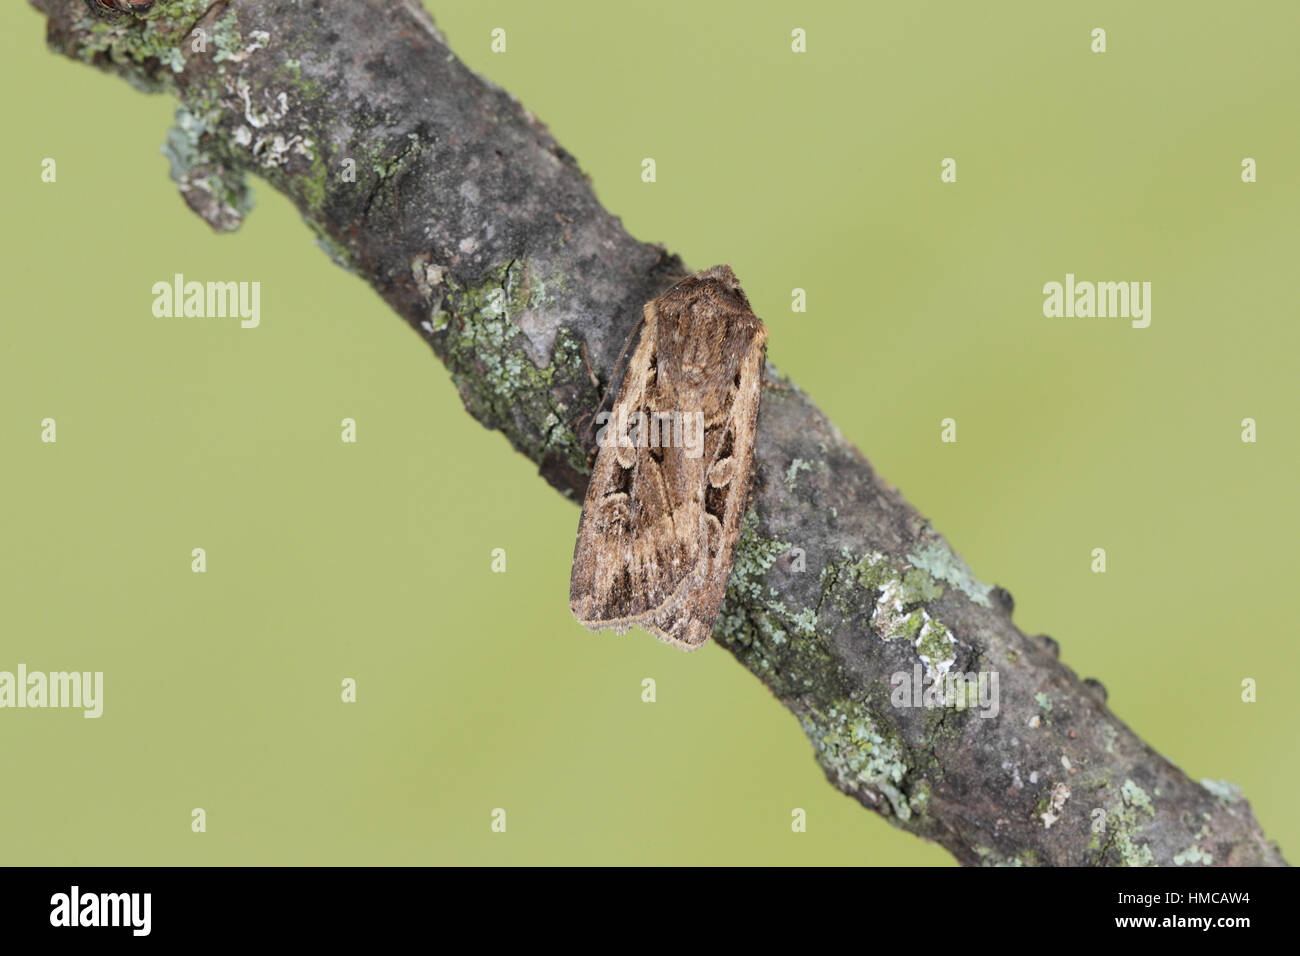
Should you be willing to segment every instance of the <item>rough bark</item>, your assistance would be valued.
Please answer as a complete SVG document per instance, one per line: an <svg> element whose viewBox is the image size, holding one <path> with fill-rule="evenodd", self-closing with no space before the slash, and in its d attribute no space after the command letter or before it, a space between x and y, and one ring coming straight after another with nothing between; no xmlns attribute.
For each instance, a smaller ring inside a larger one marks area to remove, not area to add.
<svg viewBox="0 0 1300 956"><path fill-rule="evenodd" d="M291 198L334 260L369 282L449 367L468 411L538 464L541 475L564 495L580 502L589 472L584 422L609 378L642 304L687 270L674 254L632 238L598 202L577 163L516 99L464 67L416 0L160 0L146 16L106 21L90 16L85 0L31 0L47 17L51 47L181 101L166 147L185 200L217 229L235 228L248 205L243 176L254 172ZM1054 641L1024 636L1012 623L1010 595L978 582L944 540L835 428L804 393L769 366L760 420L753 499L715 636L799 718L829 781L896 825L945 846L965 865L1285 864L1233 785L1192 781L1114 716L1099 684L1080 681L1059 659ZM891 675L997 672L1000 712L981 718L981 706L899 707L891 703Z"/></svg>

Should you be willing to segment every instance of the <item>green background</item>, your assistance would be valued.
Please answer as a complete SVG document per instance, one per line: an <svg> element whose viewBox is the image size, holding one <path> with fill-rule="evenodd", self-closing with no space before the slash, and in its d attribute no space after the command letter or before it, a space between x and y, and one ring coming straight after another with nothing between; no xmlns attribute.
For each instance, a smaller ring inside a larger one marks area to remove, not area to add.
<svg viewBox="0 0 1300 956"><path fill-rule="evenodd" d="M331 265L287 201L258 183L257 206L239 234L215 237L179 200L158 150L174 105L45 51L42 17L13 1L2 10L5 346L0 354L0 669L104 670L105 715L95 722L74 711L0 711L0 862L29 864L626 863L951 863L947 852L898 831L827 785L798 726L758 682L715 645L689 656L635 633L591 635L570 619L566 593L578 510L536 477L535 467L465 415L444 368L360 280ZM1115 713L1191 775L1237 782L1284 851L1297 846L1294 580L1297 534L1296 271L1300 201L1296 3L1016 3L450 2L429 4L456 52L546 121L634 236L666 243L695 268L731 262L770 331L770 358L798 381L986 580L1011 589L1021 629L1053 634L1072 668L1105 681ZM1153 324L1043 318L1041 287L1069 271L1083 279L1152 281ZM152 317L150 286L178 271L193 279L262 282L262 324ZM359 443L340 443L341 418L358 420ZM359 702L340 703L340 680L357 678ZM507 29L508 53L489 52L491 28ZM943 417L957 419L959 443L939 442ZM1108 29L1108 53L1089 52L1094 26ZM958 183L940 184L939 163L957 158ZM1092 548L1107 548L1109 572L1090 573ZM1242 157L1258 160L1259 182L1240 182ZM507 834L489 832L492 808L508 810ZM58 444L40 442L42 418L58 420ZM508 573L491 574L491 549L507 549ZM808 313L791 313L791 288L807 289ZM808 30L808 53L789 51L794 26ZM208 573L190 573L193 547L207 549ZM808 810L808 832L791 833L791 808ZM58 160L56 184L39 181L44 156ZM207 833L190 832L191 808L207 810ZM1240 701L1243 678L1259 681L1258 703ZM1239 440L1246 416L1258 420L1258 444ZM658 182L640 182L645 156L658 160ZM658 702L641 702L642 678L657 679Z"/></svg>

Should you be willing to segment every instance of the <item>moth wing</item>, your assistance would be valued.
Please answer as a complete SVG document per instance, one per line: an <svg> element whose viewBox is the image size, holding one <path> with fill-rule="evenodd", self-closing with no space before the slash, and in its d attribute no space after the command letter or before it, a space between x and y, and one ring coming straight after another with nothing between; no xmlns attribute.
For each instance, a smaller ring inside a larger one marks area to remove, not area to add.
<svg viewBox="0 0 1300 956"><path fill-rule="evenodd" d="M691 601L668 604L645 625L663 640L691 650L707 642L723 603L748 496L765 353L766 329L751 314L733 333L746 340L732 347L741 358L735 373L736 387L728 404L730 414L706 425L704 465L695 488L699 497L697 540L703 544L693 576L695 590Z"/></svg>
<svg viewBox="0 0 1300 956"><path fill-rule="evenodd" d="M695 587L706 569L701 566L701 526L688 517L699 513L686 503L698 495L708 466L704 454L692 456L681 440L688 425L675 426L670 418L650 418L657 413L680 413L679 396L667 396L657 387L654 313L648 307L646 329L630 362L609 426L600 444L581 519L571 582L571 607L577 620L594 630L610 626L622 631L632 624L647 624L651 617L676 605ZM599 548L583 553L582 541L599 541ZM618 427L619 412L630 425L623 435ZM625 436L632 444L618 444Z"/></svg>

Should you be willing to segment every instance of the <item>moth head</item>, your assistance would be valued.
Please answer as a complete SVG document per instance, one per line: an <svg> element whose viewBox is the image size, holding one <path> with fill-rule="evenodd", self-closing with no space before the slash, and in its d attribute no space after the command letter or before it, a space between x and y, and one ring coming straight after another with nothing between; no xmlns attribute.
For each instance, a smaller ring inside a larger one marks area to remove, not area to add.
<svg viewBox="0 0 1300 956"><path fill-rule="evenodd" d="M129 15L140 15L149 11L154 4L154 0L86 0L86 4L92 13L101 18L113 20L121 19Z"/></svg>
<svg viewBox="0 0 1300 956"><path fill-rule="evenodd" d="M731 288L739 289L740 283L729 264L721 264L711 268L704 273L704 277L713 278Z"/></svg>
<svg viewBox="0 0 1300 956"><path fill-rule="evenodd" d="M699 274L697 278L712 297L731 309L739 311L753 311L738 279L729 265L721 264Z"/></svg>

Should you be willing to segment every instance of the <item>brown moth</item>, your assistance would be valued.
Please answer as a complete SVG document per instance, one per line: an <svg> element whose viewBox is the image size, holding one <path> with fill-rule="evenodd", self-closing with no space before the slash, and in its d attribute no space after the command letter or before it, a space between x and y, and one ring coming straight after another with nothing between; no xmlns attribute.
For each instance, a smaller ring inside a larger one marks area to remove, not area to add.
<svg viewBox="0 0 1300 956"><path fill-rule="evenodd" d="M92 13L106 19L120 19L129 14L141 15L148 12L154 4L154 0L86 0L87 5Z"/></svg>
<svg viewBox="0 0 1300 956"><path fill-rule="evenodd" d="M612 628L620 634L637 624L666 642L691 651L707 642L723 600L749 489L767 335L731 269L724 264L688 277L645 305L641 336L630 361L615 403L597 437L597 457L580 519L571 578L570 605L576 619L591 630Z"/></svg>

